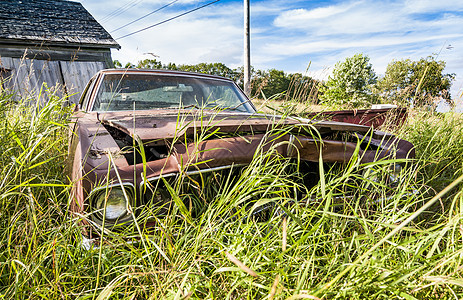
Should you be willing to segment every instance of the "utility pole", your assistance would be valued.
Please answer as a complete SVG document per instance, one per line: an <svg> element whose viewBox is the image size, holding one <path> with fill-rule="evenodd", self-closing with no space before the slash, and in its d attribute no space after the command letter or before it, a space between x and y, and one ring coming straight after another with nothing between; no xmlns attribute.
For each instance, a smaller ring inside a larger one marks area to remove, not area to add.
<svg viewBox="0 0 463 300"><path fill-rule="evenodd" d="M251 77L250 48L250 0L244 0L244 92L249 98L251 90Z"/></svg>

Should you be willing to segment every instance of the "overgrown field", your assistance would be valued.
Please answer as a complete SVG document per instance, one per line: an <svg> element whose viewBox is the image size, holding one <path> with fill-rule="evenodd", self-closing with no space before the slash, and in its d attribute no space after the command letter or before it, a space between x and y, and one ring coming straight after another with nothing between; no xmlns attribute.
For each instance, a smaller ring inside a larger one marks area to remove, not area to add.
<svg viewBox="0 0 463 300"><path fill-rule="evenodd" d="M402 171L392 192L385 183L390 177L392 161L363 165L354 160L340 171L325 169L322 178L316 187L302 193L294 192L304 190L292 178L297 177L297 165L269 153L258 153L250 168L236 174L237 179L212 177L202 194L209 195L210 201L201 214L192 218L179 218L179 211L158 220L154 233L142 233L138 244L128 244L125 239L114 238L106 240L101 247L84 250L77 216L71 215L67 209L70 199L64 167L67 150L66 120L69 115L60 99L52 98L48 105L40 109L13 102L6 94L0 94L0 103L0 297L7 299L295 299L335 299L458 299L463 297L463 187L461 183L463 172L463 117L453 113L440 114L412 111L408 123L396 134L416 144L417 158L410 167ZM274 203L279 213L264 221L249 217L249 201L257 201L257 205ZM300 194L311 201L294 201L294 194ZM353 191L350 198L343 197L345 190ZM190 196L181 194L183 200Z"/></svg>

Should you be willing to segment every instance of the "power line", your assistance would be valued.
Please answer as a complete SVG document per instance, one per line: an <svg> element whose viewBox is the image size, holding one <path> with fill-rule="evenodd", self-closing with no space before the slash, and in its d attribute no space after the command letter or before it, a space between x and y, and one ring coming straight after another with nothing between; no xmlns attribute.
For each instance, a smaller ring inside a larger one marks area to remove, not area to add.
<svg viewBox="0 0 463 300"><path fill-rule="evenodd" d="M159 25L163 24L167 22L175 19L203 8L220 1L221 0L216 0L191 10L181 14L168 19L160 22L141 29L136 31L117 38L115 39L118 40L127 37L146 30Z"/></svg>
<svg viewBox="0 0 463 300"><path fill-rule="evenodd" d="M102 18L100 21L101 22L105 20L121 10L122 9L123 9L132 3L136 2L137 1L139 0L134 0L132 1L128 3L127 3L111 12L103 17Z"/></svg>
<svg viewBox="0 0 463 300"><path fill-rule="evenodd" d="M112 31L111 33L113 33L132 24L149 16L171 5L180 0L175 0L171 2L149 13L141 17L126 24Z"/></svg>
<svg viewBox="0 0 463 300"><path fill-rule="evenodd" d="M120 15L130 9L134 7L142 2L142 0L138 0L138 1L135 2L135 1L130 5L124 9L120 11L104 21L104 23L105 23L114 18Z"/></svg>
<svg viewBox="0 0 463 300"><path fill-rule="evenodd" d="M117 9L106 16L102 18L100 22L106 22L116 17L135 6L139 4L142 0L134 0L130 2Z"/></svg>

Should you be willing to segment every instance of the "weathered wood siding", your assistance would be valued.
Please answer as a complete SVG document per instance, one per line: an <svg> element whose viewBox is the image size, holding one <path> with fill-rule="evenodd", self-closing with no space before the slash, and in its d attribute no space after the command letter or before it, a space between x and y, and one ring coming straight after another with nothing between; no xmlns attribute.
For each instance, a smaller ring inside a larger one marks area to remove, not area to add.
<svg viewBox="0 0 463 300"><path fill-rule="evenodd" d="M15 92L17 98L22 97L35 98L42 102L48 100L48 95L42 88L46 82L46 85L50 90L50 91L61 97L64 95L63 86L63 82L59 67L59 62L22 59L11 58L5 57L1 57L1 66L11 70L10 78L5 82L6 88L7 88Z"/></svg>
<svg viewBox="0 0 463 300"><path fill-rule="evenodd" d="M10 78L4 85L15 92L18 97L29 97L36 98L40 101L47 101L48 95L45 93L39 94L45 82L51 92L55 92L59 96L68 95L70 103L78 103L80 94L91 77L100 70L105 68L105 62L83 62L36 60L4 57L0 57L0 67L11 70L11 74Z"/></svg>
<svg viewBox="0 0 463 300"><path fill-rule="evenodd" d="M78 62L60 61L60 66L62 73L67 93L69 97L71 103L78 103L82 92L89 81L97 72L105 68L105 63L101 62Z"/></svg>
<svg viewBox="0 0 463 300"><path fill-rule="evenodd" d="M110 49L91 48L52 46L47 45L45 46L35 45L34 43L14 44L9 44L0 39L0 57L20 58L24 58L40 60L75 61L96 61L109 62L109 67L112 63Z"/></svg>

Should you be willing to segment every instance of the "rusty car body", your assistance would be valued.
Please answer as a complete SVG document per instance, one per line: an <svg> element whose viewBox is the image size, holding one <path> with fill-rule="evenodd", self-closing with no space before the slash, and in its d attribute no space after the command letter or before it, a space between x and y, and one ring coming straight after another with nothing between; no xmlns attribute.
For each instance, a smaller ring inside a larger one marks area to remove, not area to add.
<svg viewBox="0 0 463 300"><path fill-rule="evenodd" d="M203 74L155 70L113 69L100 71L91 80L82 94L81 102L74 115L69 151L69 162L70 178L73 184L71 210L97 227L103 225L108 228L130 221L134 213L131 208L148 203L159 205L169 201L169 195L162 184L162 178L175 178L180 174L196 174L248 166L259 146L268 149L274 145L277 153L283 157L297 159L308 164L318 164L320 158L326 163L347 163L360 143L360 161L371 162L385 158L412 158L414 154L413 145L390 134L364 126L328 121L321 121L262 114L258 113L250 101L233 81L225 78ZM284 128L284 133L268 134L276 128ZM262 140L270 141L263 145Z"/></svg>
<svg viewBox="0 0 463 300"><path fill-rule="evenodd" d="M406 121L408 113L407 108L403 107L390 107L392 108L360 109L350 110L328 111L317 112L309 113L307 117L346 123L363 125L371 127L378 128L384 125L388 125L397 128L402 126Z"/></svg>

